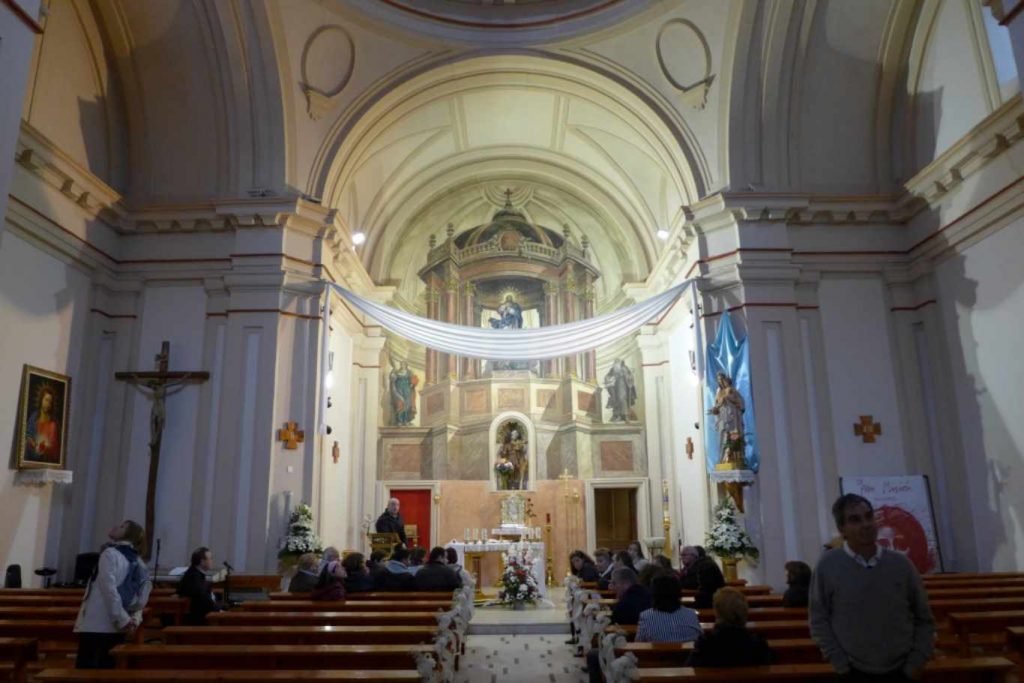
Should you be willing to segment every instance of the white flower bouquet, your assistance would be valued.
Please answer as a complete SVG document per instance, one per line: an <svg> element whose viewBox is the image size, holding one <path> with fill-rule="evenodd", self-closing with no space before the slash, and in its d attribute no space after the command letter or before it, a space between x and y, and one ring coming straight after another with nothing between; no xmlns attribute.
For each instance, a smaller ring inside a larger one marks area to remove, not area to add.
<svg viewBox="0 0 1024 683"><path fill-rule="evenodd" d="M737 511L730 498L724 496L714 510L714 519L711 529L705 536L705 546L708 552L723 558L736 558L742 556L755 560L759 557L759 551L753 544L752 540L736 519Z"/></svg>
<svg viewBox="0 0 1024 683"><path fill-rule="evenodd" d="M533 564L536 560L529 549L521 547L517 544L513 544L505 555L505 567L501 578L502 588L498 594L499 601L509 604L522 603L533 603L539 598L540 592L532 571Z"/></svg>
<svg viewBox="0 0 1024 683"><path fill-rule="evenodd" d="M313 516L311 508L305 504L299 504L294 508L289 521L289 531L282 541L278 553L278 559L310 553L319 553L323 550L321 542L313 529Z"/></svg>

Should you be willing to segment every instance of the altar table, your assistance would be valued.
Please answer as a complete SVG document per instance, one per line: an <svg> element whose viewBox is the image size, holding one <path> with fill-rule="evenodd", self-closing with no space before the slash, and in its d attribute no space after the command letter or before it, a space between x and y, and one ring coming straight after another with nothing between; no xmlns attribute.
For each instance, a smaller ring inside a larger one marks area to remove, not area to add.
<svg viewBox="0 0 1024 683"><path fill-rule="evenodd" d="M456 550L459 564L472 573L473 568L466 563L467 554L471 557L476 554L491 553L505 553L513 545L525 547L531 551L535 560L531 568L531 572L537 584L541 597L547 597L547 587L545 583L545 544L541 542L517 543L506 541L490 541L482 543L474 543L452 542L445 545ZM499 577L503 571L505 562L501 559Z"/></svg>

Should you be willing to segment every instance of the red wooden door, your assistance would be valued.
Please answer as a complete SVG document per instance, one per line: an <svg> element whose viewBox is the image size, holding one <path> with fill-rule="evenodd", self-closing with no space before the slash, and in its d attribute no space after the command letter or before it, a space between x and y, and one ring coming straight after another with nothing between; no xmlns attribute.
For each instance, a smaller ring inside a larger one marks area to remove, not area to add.
<svg viewBox="0 0 1024 683"><path fill-rule="evenodd" d="M416 545L429 548L431 541L431 513L432 489L394 489L390 491L390 496L398 499L400 503L400 513L406 525L417 524L418 538ZM412 547L412 539L410 539L410 547Z"/></svg>

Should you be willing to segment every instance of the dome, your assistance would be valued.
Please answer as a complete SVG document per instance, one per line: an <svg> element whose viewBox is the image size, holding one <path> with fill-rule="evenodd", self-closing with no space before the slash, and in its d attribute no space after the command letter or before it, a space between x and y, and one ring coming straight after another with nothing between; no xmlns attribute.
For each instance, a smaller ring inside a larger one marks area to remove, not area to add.
<svg viewBox="0 0 1024 683"><path fill-rule="evenodd" d="M498 237L502 250L515 250L520 242L525 241L556 248L561 247L565 239L552 230L529 222L521 211L513 207L507 198L505 205L495 213L490 222L465 231L455 238L455 245L461 249L489 242Z"/></svg>

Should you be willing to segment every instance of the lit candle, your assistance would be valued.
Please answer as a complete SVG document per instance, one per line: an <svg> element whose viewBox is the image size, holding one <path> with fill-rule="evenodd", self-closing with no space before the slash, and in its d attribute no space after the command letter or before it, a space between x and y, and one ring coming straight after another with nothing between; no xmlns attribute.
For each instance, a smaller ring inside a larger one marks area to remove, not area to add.
<svg viewBox="0 0 1024 683"><path fill-rule="evenodd" d="M464 532L464 542L468 542L470 538L470 529L465 527Z"/></svg>

